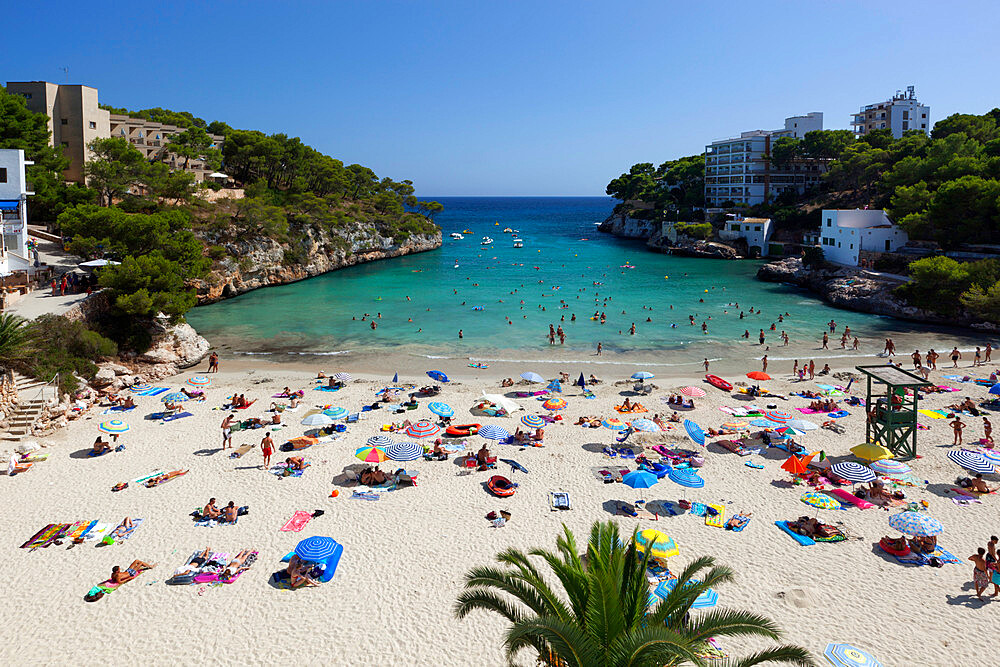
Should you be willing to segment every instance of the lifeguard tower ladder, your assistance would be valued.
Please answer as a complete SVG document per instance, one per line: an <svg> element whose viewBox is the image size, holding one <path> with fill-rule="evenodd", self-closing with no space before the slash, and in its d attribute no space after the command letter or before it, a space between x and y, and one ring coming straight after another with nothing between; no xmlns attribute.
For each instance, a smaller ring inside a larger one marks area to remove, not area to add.
<svg viewBox="0 0 1000 667"><path fill-rule="evenodd" d="M932 384L914 374L891 365L856 366L856 369L867 377L866 409L868 413L866 432L866 441L883 446L892 452L896 458L906 460L916 458L918 401L918 388ZM906 392L912 389L912 397Z"/></svg>

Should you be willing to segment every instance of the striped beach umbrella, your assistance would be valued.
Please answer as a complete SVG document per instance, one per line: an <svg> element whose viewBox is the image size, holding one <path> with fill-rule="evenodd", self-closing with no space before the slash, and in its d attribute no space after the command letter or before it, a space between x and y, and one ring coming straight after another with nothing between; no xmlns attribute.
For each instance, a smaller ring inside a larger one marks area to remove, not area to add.
<svg viewBox="0 0 1000 667"><path fill-rule="evenodd" d="M441 402L430 402L427 407L433 413L441 417L450 417L454 415L454 410L448 404Z"/></svg>
<svg viewBox="0 0 1000 667"><path fill-rule="evenodd" d="M643 380L655 378L655 374L645 371L639 371L631 375L631 379L639 380Z"/></svg>
<svg viewBox="0 0 1000 667"><path fill-rule="evenodd" d="M529 428L543 428L547 422L542 418L535 415L526 415L521 418L521 423L525 426Z"/></svg>
<svg viewBox="0 0 1000 667"><path fill-rule="evenodd" d="M822 509L843 509L841 504L833 498L823 493L811 492L806 492L799 498L805 504Z"/></svg>
<svg viewBox="0 0 1000 667"><path fill-rule="evenodd" d="M773 409L771 410L767 410L762 413L765 418L775 422L784 423L791 421L793 419L793 415L785 411L778 409Z"/></svg>
<svg viewBox="0 0 1000 667"><path fill-rule="evenodd" d="M704 446L706 437L705 433L699 425L691 420L686 419L683 424L685 431L692 441L699 445Z"/></svg>
<svg viewBox="0 0 1000 667"><path fill-rule="evenodd" d="M186 401L190 398L182 392L172 392L165 395L161 398L161 402L165 403L169 402L173 403Z"/></svg>
<svg viewBox="0 0 1000 667"><path fill-rule="evenodd" d="M386 451L378 447L363 446L355 450L355 457L365 462L376 463L384 462L387 458Z"/></svg>
<svg viewBox="0 0 1000 667"><path fill-rule="evenodd" d="M328 426L334 423L334 419L321 412L319 413L314 413L306 416L301 422L302 425L311 426Z"/></svg>
<svg viewBox="0 0 1000 667"><path fill-rule="evenodd" d="M324 409L323 414L324 414L335 420L345 418L349 414L347 410L340 406L334 406L329 408Z"/></svg>
<svg viewBox="0 0 1000 667"><path fill-rule="evenodd" d="M875 657L864 651L846 643L829 643L823 655L836 667L883 667L882 663L878 661Z"/></svg>
<svg viewBox="0 0 1000 667"><path fill-rule="evenodd" d="M714 607L718 602L718 593L713 589L707 589L698 596L690 608L693 609L700 609ZM675 589L678 579L668 579L660 582L653 594L661 598L665 598ZM692 579L690 583L700 583L698 580Z"/></svg>
<svg viewBox="0 0 1000 667"><path fill-rule="evenodd" d="M145 391L152 389L152 385L145 383L134 385L128 388L131 391L137 393Z"/></svg>
<svg viewBox="0 0 1000 667"><path fill-rule="evenodd" d="M199 375L188 379L186 383L191 386L198 387L207 387L211 385L211 380L205 376Z"/></svg>
<svg viewBox="0 0 1000 667"><path fill-rule="evenodd" d="M704 479L699 476L695 471L689 468L685 469L671 468L667 475L670 480L678 484L687 488L700 488L704 487L705 483Z"/></svg>
<svg viewBox="0 0 1000 667"><path fill-rule="evenodd" d="M621 431L627 429L627 424L623 421L616 417L611 417L613 418L606 419L602 421L602 425L605 427L615 431Z"/></svg>
<svg viewBox="0 0 1000 667"><path fill-rule="evenodd" d="M108 421L100 423L97 430L113 435L119 435L128 431L130 426L120 419L113 419Z"/></svg>
<svg viewBox="0 0 1000 667"><path fill-rule="evenodd" d="M702 389L697 387L691 386L687 386L680 389L679 392L684 395L689 397L698 398L704 397L708 394Z"/></svg>
<svg viewBox="0 0 1000 667"><path fill-rule="evenodd" d="M553 398L547 400L543 402L542 407L548 410L561 410L567 407L567 403L564 399L560 398Z"/></svg>
<svg viewBox="0 0 1000 667"><path fill-rule="evenodd" d="M520 377L531 383L539 383L544 382L544 378L540 375L536 373L528 371L520 374Z"/></svg>
<svg viewBox="0 0 1000 667"><path fill-rule="evenodd" d="M479 435L484 438L490 440L502 441L510 437L510 433L505 429L501 427L493 425L485 425L479 429L478 434Z"/></svg>
<svg viewBox="0 0 1000 667"><path fill-rule="evenodd" d="M853 461L848 461L834 464L830 466L830 471L840 478L856 483L862 483L874 481L876 477L875 473L868 467Z"/></svg>
<svg viewBox="0 0 1000 667"><path fill-rule="evenodd" d="M906 535L925 537L937 535L943 532L943 526L939 521L922 512L905 511L889 517L889 526Z"/></svg>
<svg viewBox="0 0 1000 667"><path fill-rule="evenodd" d="M730 430L735 430L740 431L749 429L750 424L744 421L738 420L734 421L730 421L722 423L722 428Z"/></svg>
<svg viewBox="0 0 1000 667"><path fill-rule="evenodd" d="M413 442L398 442L387 447L384 451L388 458L394 461L403 462L416 460L422 457L423 453L423 447Z"/></svg>
<svg viewBox="0 0 1000 667"><path fill-rule="evenodd" d="M634 541L639 552L645 553L648 549L650 557L657 558L668 558L679 554L679 549L673 539L664 533L651 529L647 529L639 532L635 535Z"/></svg>
<svg viewBox="0 0 1000 667"><path fill-rule="evenodd" d="M408 436L416 438L423 438L432 436L436 434L440 431L440 427L426 420L420 420L407 427L404 432Z"/></svg>
<svg viewBox="0 0 1000 667"><path fill-rule="evenodd" d="M978 453L991 463L995 465L1000 465L1000 450L985 448L980 448Z"/></svg>
<svg viewBox="0 0 1000 667"><path fill-rule="evenodd" d="M338 544L332 537L313 536L300 541L295 547L294 552L302 561L315 562L323 561L333 555L336 551Z"/></svg>
<svg viewBox="0 0 1000 667"><path fill-rule="evenodd" d="M393 443L392 439L388 436L380 434L371 437L366 441L366 445L370 447L375 447L386 448L392 445Z"/></svg>
<svg viewBox="0 0 1000 667"><path fill-rule="evenodd" d="M648 419L636 419L629 423L635 430L643 432L656 432L660 431L660 427L654 422Z"/></svg>
<svg viewBox="0 0 1000 667"><path fill-rule="evenodd" d="M962 450L954 450L947 453L948 458L959 465L973 472L983 474L991 474L996 472L994 465L980 453L964 449Z"/></svg>
<svg viewBox="0 0 1000 667"><path fill-rule="evenodd" d="M869 466L872 470L879 474L888 475L901 475L910 472L911 468L907 465L901 462L890 459L884 459L872 462Z"/></svg>
<svg viewBox="0 0 1000 667"><path fill-rule="evenodd" d="M750 424L755 427L771 429L778 428L782 424L763 418L758 418L751 421Z"/></svg>
<svg viewBox="0 0 1000 667"><path fill-rule="evenodd" d="M345 383L347 382L351 382L353 379L352 375L346 372L337 372L333 377L337 380Z"/></svg>
<svg viewBox="0 0 1000 667"><path fill-rule="evenodd" d="M800 431L810 431L818 429L820 427L813 422L803 419L793 419L785 423L786 425Z"/></svg>

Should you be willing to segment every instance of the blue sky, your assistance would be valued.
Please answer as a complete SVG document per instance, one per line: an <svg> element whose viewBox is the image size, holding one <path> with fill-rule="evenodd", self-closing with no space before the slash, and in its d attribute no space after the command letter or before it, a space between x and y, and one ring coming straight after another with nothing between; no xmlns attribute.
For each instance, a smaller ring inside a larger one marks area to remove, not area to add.
<svg viewBox="0 0 1000 667"><path fill-rule="evenodd" d="M358 162L394 179L413 179L420 195L601 195L607 182L637 161L655 162L700 152L706 143L750 129L780 127L785 116L823 110L827 128L848 128L850 113L912 83L936 120L955 112L982 113L1000 104L995 36L996 10L992 2L907 3L835 2L518 2L215 2L115 3L7 3L4 13L8 29L0 57L1 79L67 81L99 87L101 102L131 108L162 106L228 122L231 126L290 134L347 163Z"/></svg>

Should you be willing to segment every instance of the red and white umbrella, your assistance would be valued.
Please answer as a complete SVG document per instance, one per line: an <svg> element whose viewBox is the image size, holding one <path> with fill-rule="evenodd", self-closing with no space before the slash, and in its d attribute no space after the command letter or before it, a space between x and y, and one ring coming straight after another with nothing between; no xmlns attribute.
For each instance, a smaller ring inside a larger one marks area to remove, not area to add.
<svg viewBox="0 0 1000 667"><path fill-rule="evenodd" d="M705 391L700 388L692 386L687 386L680 389L679 392L684 395L690 397L699 398L704 397L707 395Z"/></svg>

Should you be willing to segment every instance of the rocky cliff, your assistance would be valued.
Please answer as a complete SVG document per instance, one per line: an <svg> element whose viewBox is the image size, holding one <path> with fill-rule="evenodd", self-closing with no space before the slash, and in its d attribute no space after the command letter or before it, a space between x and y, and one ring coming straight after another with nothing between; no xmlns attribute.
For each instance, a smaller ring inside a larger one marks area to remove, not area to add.
<svg viewBox="0 0 1000 667"><path fill-rule="evenodd" d="M434 234L413 234L400 241L380 234L374 227L358 227L336 234L313 228L306 228L303 239L291 245L266 237L236 238L227 241L208 239L213 243L220 243L229 255L219 263L206 279L194 282L200 306L259 288L298 281L338 269L362 263L437 249L443 244L440 229Z"/></svg>
<svg viewBox="0 0 1000 667"><path fill-rule="evenodd" d="M661 230L661 223L632 218L625 214L621 214L612 214L601 223L597 230L624 238L645 239L650 239Z"/></svg>
<svg viewBox="0 0 1000 667"><path fill-rule="evenodd" d="M902 283L898 280L884 277L865 270L846 267L806 268L800 258L787 258L761 266L756 277L762 281L786 283L809 289L814 292L829 304L845 309L895 317L902 319L945 325L970 327L981 330L1000 331L1000 327L980 321L965 312L957 317L946 317L910 305L895 295L894 290Z"/></svg>

